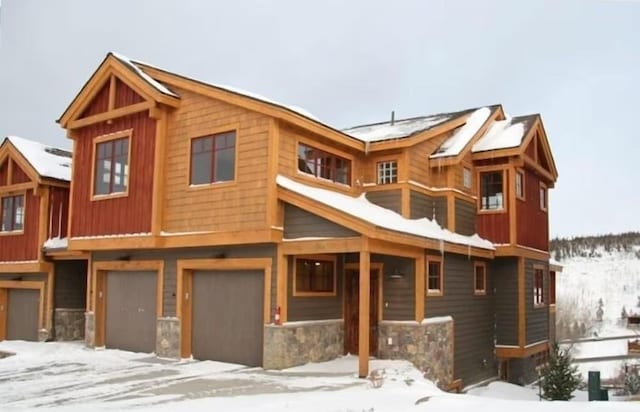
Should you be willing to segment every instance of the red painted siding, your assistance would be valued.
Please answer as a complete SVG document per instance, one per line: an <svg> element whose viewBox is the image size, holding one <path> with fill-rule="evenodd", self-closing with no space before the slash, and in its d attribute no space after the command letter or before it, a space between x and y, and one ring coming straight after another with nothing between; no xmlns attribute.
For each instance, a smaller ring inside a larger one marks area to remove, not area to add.
<svg viewBox="0 0 640 412"><path fill-rule="evenodd" d="M17 184L24 183L32 181L31 180L27 174L19 167L17 163L12 160L11 161L13 162L12 169L12 180L11 184Z"/></svg>
<svg viewBox="0 0 640 412"><path fill-rule="evenodd" d="M109 95L110 81L107 81L100 91L99 91L90 105L88 105L79 118L85 118L97 114L105 112L108 110Z"/></svg>
<svg viewBox="0 0 640 412"><path fill-rule="evenodd" d="M525 153L531 157L533 159L535 159L535 140L531 140L525 151Z"/></svg>
<svg viewBox="0 0 640 412"><path fill-rule="evenodd" d="M116 81L115 108L124 107L130 105L142 102L145 100L133 90L120 80L118 78Z"/></svg>
<svg viewBox="0 0 640 412"><path fill-rule="evenodd" d="M8 173L8 161L10 160L6 159L1 165L0 163L0 186L4 186L7 185Z"/></svg>
<svg viewBox="0 0 640 412"><path fill-rule="evenodd" d="M548 213L540 209L540 195L539 191L540 185L540 180L534 173L529 170L525 170L525 201L517 200L517 243L521 245L547 251L549 242L548 237Z"/></svg>
<svg viewBox="0 0 640 412"><path fill-rule="evenodd" d="M509 213L484 213L486 214L479 213L477 216L477 224L478 234L482 237L492 241L493 243L504 244L510 243L509 236Z"/></svg>
<svg viewBox="0 0 640 412"><path fill-rule="evenodd" d="M48 226L48 238L52 238L59 237L63 238L67 236L69 199L69 189L67 188L51 187L50 191L49 206L49 222L47 222Z"/></svg>
<svg viewBox="0 0 640 412"><path fill-rule="evenodd" d="M75 212L71 212L71 237L93 236L119 234L148 233L151 229L151 212L153 181L155 137L155 120L148 117L148 112L143 112L115 120L111 124L101 123L78 130L75 146L73 176L74 181L73 206ZM93 139L99 136L133 128L130 143L130 157L128 191L128 196L116 198L92 201L92 171L94 167L92 163Z"/></svg>
<svg viewBox="0 0 640 412"><path fill-rule="evenodd" d="M39 214L40 208L40 197L34 195L32 190L25 191L25 211L24 230L22 234L10 235L0 235L0 261L25 261L38 260L40 247L38 243Z"/></svg>

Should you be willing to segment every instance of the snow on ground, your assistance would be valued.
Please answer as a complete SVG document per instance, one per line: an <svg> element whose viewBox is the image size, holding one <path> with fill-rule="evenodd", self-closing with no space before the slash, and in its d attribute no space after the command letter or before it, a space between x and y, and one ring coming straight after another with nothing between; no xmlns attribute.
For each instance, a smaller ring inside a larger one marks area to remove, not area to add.
<svg viewBox="0 0 640 412"><path fill-rule="evenodd" d="M178 411L283 411L448 411L500 412L516 410L520 412L637 410L637 404L630 402L585 403L539 402L535 388L523 388L496 381L487 387L474 389L469 395L449 394L439 390L407 361L371 360L371 371L378 379L360 379L356 377L357 357L349 356L323 363L310 364L282 371L271 371L215 362L182 361L176 362L158 360L153 355L112 350L94 350L86 348L80 343L35 343L15 341L0 342L0 350L17 354L0 360L0 411L24 410L80 411L95 410Z"/></svg>

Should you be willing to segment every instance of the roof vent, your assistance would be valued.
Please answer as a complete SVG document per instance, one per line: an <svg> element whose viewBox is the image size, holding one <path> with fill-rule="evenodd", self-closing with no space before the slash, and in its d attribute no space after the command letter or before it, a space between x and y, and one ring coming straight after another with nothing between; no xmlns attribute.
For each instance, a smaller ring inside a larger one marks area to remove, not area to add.
<svg viewBox="0 0 640 412"><path fill-rule="evenodd" d="M392 111L391 114L391 118L390 125L394 125L395 121L395 111Z"/></svg>
<svg viewBox="0 0 640 412"><path fill-rule="evenodd" d="M46 147L45 150L48 153L56 156L72 158L72 153L68 151L56 148L50 147Z"/></svg>

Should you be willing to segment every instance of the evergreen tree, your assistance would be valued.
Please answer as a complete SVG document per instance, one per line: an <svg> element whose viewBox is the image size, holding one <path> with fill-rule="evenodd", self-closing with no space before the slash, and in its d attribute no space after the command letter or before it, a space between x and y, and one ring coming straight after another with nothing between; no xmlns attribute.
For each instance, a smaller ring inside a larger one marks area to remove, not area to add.
<svg viewBox="0 0 640 412"><path fill-rule="evenodd" d="M580 374L577 371L577 366L572 365L572 359L567 350L561 350L557 343L552 345L549 362L541 369L541 379L540 383L542 390L542 398L549 400L569 400L573 398L572 392L578 388L581 382Z"/></svg>

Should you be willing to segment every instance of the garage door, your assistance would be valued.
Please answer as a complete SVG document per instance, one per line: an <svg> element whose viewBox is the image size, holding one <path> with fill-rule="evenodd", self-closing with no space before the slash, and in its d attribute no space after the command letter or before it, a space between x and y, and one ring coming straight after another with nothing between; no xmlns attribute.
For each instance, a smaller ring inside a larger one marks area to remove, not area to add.
<svg viewBox="0 0 640 412"><path fill-rule="evenodd" d="M193 275L193 301L192 350L194 359L213 360L255 366L262 366L263 332L264 275L262 271L195 271Z"/></svg>
<svg viewBox="0 0 640 412"><path fill-rule="evenodd" d="M7 306L8 310L7 317L7 340L15 340L38 341L38 324L39 298L40 294L38 290L28 289L8 289L8 299Z"/></svg>
<svg viewBox="0 0 640 412"><path fill-rule="evenodd" d="M107 272L107 291L105 333L105 347L120 349L129 351L150 353L155 351L157 313L156 315L157 283L157 272Z"/></svg>

